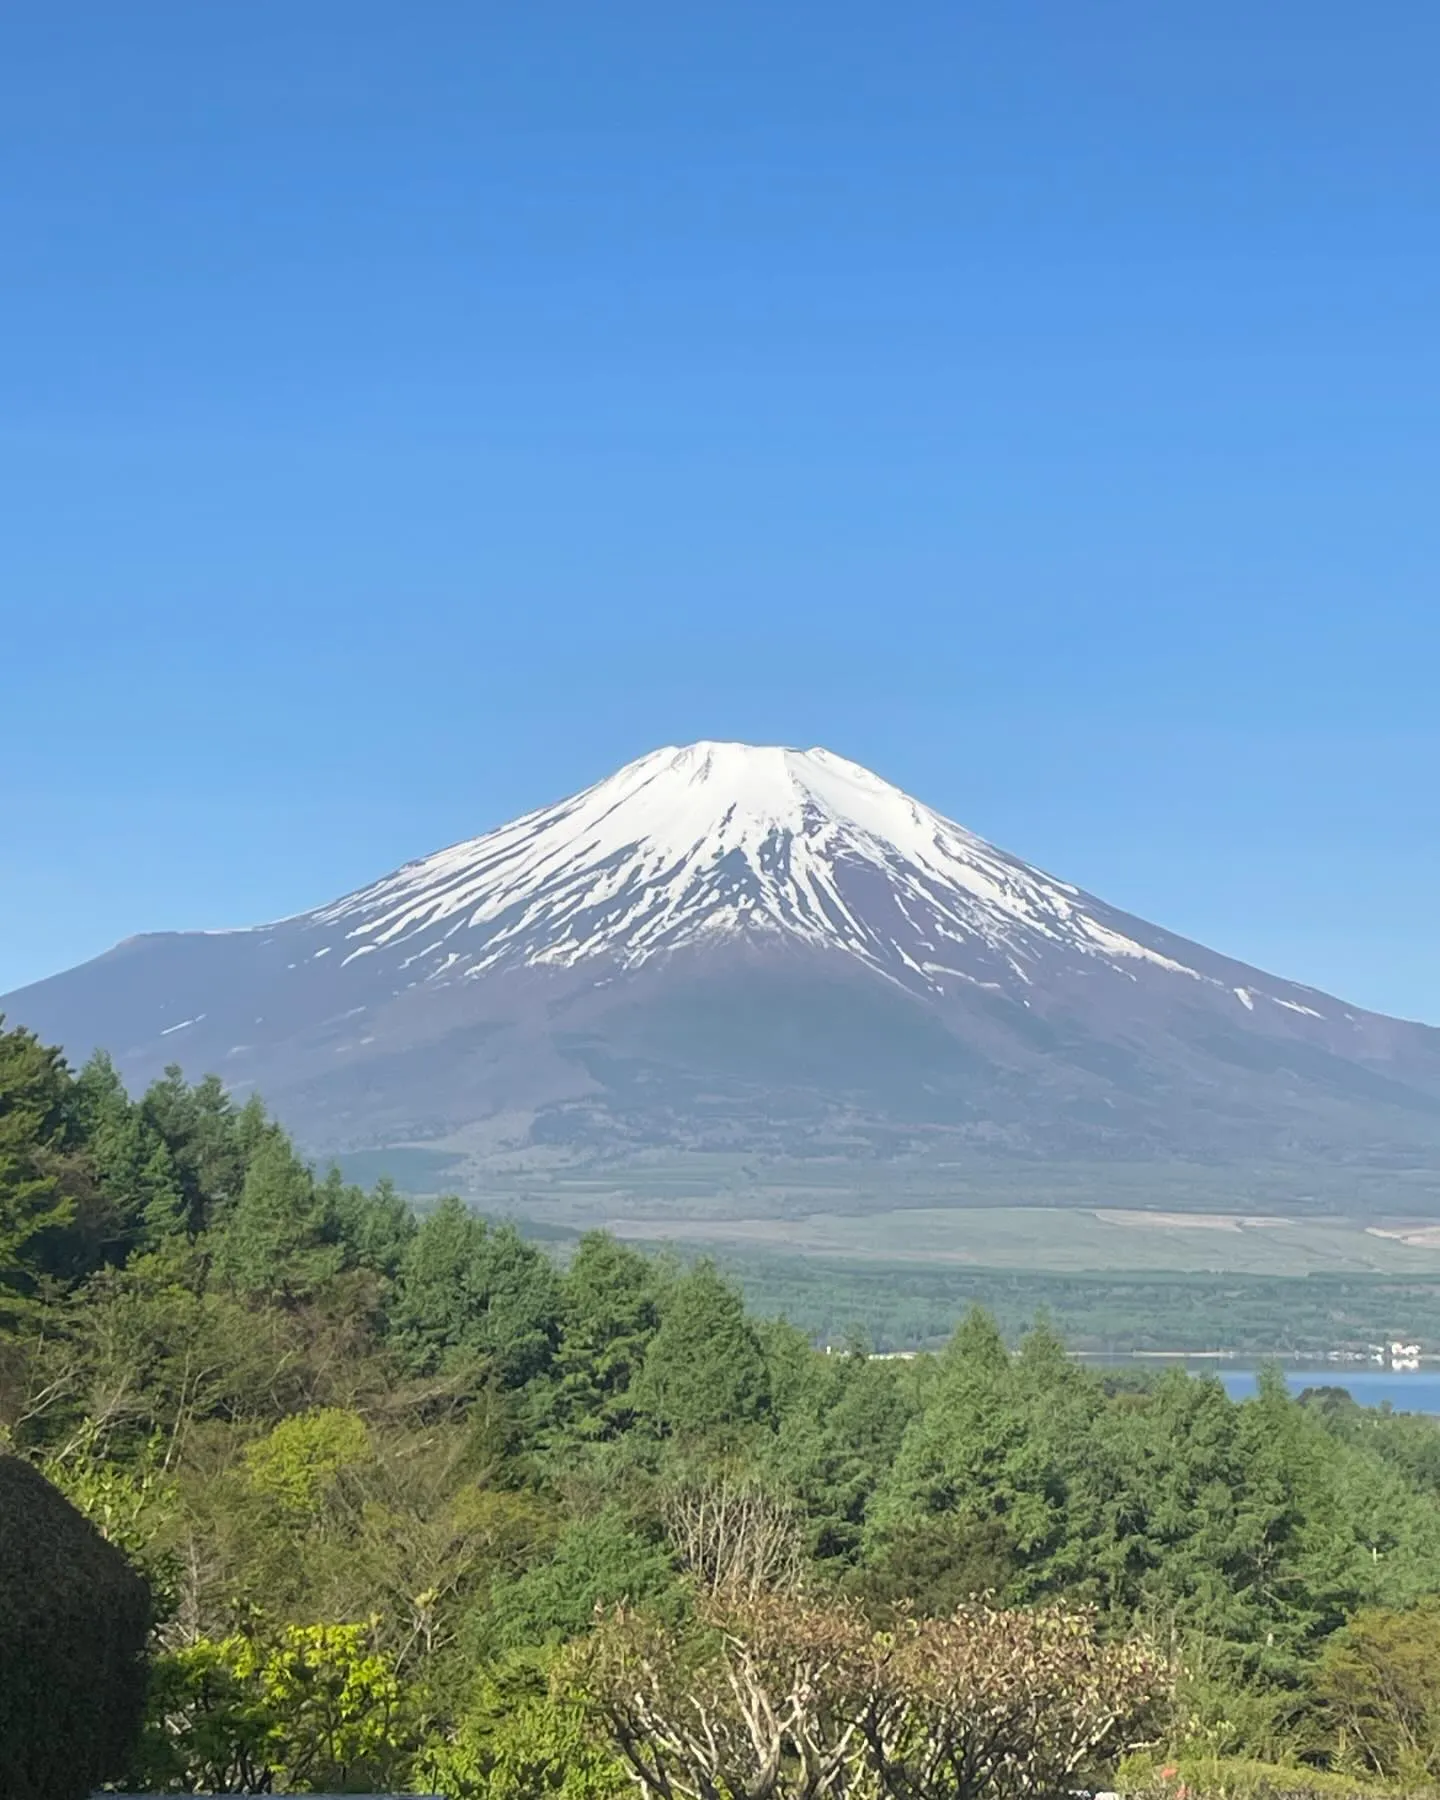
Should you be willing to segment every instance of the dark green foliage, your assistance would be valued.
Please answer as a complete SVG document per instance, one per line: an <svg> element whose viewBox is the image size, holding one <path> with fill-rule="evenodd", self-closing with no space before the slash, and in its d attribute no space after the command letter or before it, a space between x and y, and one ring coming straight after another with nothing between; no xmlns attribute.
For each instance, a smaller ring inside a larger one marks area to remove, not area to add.
<svg viewBox="0 0 1440 1800"><path fill-rule="evenodd" d="M1320 1414L1328 1434L1357 1449L1373 1453L1411 1485L1440 1499L1440 1431L1432 1418L1393 1411L1387 1406L1376 1408L1358 1406L1344 1387L1320 1387L1301 1394L1302 1403Z"/></svg>
<svg viewBox="0 0 1440 1800"><path fill-rule="evenodd" d="M758 1336L746 1316L739 1292L724 1280L710 1262L701 1262L680 1279L667 1297L663 1320L647 1351L636 1389L637 1409L665 1434L686 1438L745 1427L760 1419L770 1409L769 1376Z"/></svg>
<svg viewBox="0 0 1440 1800"><path fill-rule="evenodd" d="M766 1328L765 1337L774 1398L775 1436L763 1455L766 1469L785 1491L793 1492L803 1504L812 1554L823 1563L852 1564L860 1554L865 1523L877 1484L892 1465L917 1404L898 1364L873 1359L860 1341L841 1354L815 1356L803 1335L784 1324Z"/></svg>
<svg viewBox="0 0 1440 1800"><path fill-rule="evenodd" d="M186 1232L188 1224L181 1174L169 1146L142 1108L132 1105L109 1058L97 1053L82 1069L75 1084L78 1111L99 1182L107 1195L115 1225L115 1241L122 1252L138 1247L152 1247Z"/></svg>
<svg viewBox="0 0 1440 1800"><path fill-rule="evenodd" d="M1026 1366L1014 1362L989 1316L971 1312L945 1350L926 1401L905 1436L888 1479L873 1508L873 1541L881 1567L893 1572L897 1555L905 1567L920 1547L911 1541L918 1530L934 1552L936 1520L943 1520L957 1560L991 1574L1004 1569L1006 1590L1027 1599L1054 1585L1052 1571L1065 1557L1067 1535L1076 1520L1070 1501L1074 1475L1094 1457L1087 1438L1101 1395L1047 1340L1026 1353Z"/></svg>
<svg viewBox="0 0 1440 1800"><path fill-rule="evenodd" d="M757 1315L783 1313L817 1341L837 1345L858 1325L881 1352L941 1346L966 1308L980 1305L995 1317L1009 1343L1016 1343L1040 1313L1048 1314L1070 1349L1097 1352L1223 1348L1246 1356L1322 1356L1336 1347L1359 1349L1394 1335L1396 1320L1403 1320L1407 1334L1428 1343L1440 1342L1440 1276L1314 1273L1294 1277L1172 1273L1037 1272L924 1263L834 1260L777 1252L726 1253L722 1260Z"/></svg>
<svg viewBox="0 0 1440 1800"><path fill-rule="evenodd" d="M245 1176L249 1150L264 1126L263 1109L253 1100L238 1115L218 1078L208 1077L193 1088L186 1085L179 1067L170 1066L163 1079L153 1084L139 1105L142 1117L167 1145L176 1167L186 1228L193 1236L220 1222L239 1197Z"/></svg>
<svg viewBox="0 0 1440 1800"><path fill-rule="evenodd" d="M494 1225L476 1216L457 1199L447 1197L424 1221L404 1254L392 1316L393 1339L408 1366L423 1374L469 1361L482 1362L494 1370L503 1386L518 1387L548 1371L559 1332L560 1284L552 1263L507 1223Z"/></svg>
<svg viewBox="0 0 1440 1800"><path fill-rule="evenodd" d="M344 1182L337 1168L332 1167L319 1189L320 1203L330 1228L344 1246L348 1264L368 1269L391 1281L398 1275L406 1250L416 1233L416 1222L410 1206L387 1179L382 1178L371 1191Z"/></svg>
<svg viewBox="0 0 1440 1800"><path fill-rule="evenodd" d="M149 1621L149 1597L144 1583L127 1562L35 1469L11 1456L0 1456L0 1791L10 1800L78 1800L101 1782L121 1775L140 1727L145 1693L144 1649Z"/></svg>
<svg viewBox="0 0 1440 1800"><path fill-rule="evenodd" d="M281 1133L268 1130L249 1159L239 1195L218 1229L213 1266L217 1280L238 1293L294 1301L310 1297L338 1274L345 1262L338 1220L330 1213L328 1191L317 1187L313 1175Z"/></svg>
<svg viewBox="0 0 1440 1800"><path fill-rule="evenodd" d="M614 1507L592 1518L577 1519L563 1532L550 1555L494 1589L488 1609L477 1623L481 1649L491 1653L516 1650L528 1645L554 1645L581 1634L589 1628L597 1606L620 1603L662 1605L669 1600L673 1612L681 1605L678 1578L670 1550L657 1535L644 1536Z"/></svg>
<svg viewBox="0 0 1440 1800"><path fill-rule="evenodd" d="M554 1402L556 1417L564 1431L582 1438L603 1439L625 1432L635 1421L635 1384L660 1321L661 1294L655 1262L603 1232L584 1236L563 1277L560 1342L555 1360L556 1390Z"/></svg>
<svg viewBox="0 0 1440 1800"><path fill-rule="evenodd" d="M1150 1628L1182 1658L1184 1747L1209 1754L1342 1760L1385 1693L1404 1693L1403 1718L1373 1729L1423 1736L1431 1700L1425 1664L1440 1584L1440 1422L1371 1412L1331 1389L1293 1401L1276 1378L1239 1405L1215 1381L1082 1368L1051 1329L1017 1336L982 1311L966 1316L939 1355L882 1360L859 1338L828 1354L792 1323L756 1320L713 1264L688 1269L592 1233L565 1263L452 1198L418 1224L397 1194L314 1174L256 1100L236 1109L216 1081L190 1087L173 1071L134 1103L102 1057L77 1074L25 1032L0 1032L0 1431L151 1577L165 1623L147 1768L183 1783L279 1750L243 1742L252 1701L291 1732L284 1768L310 1740L310 1663L346 1671L333 1767L452 1768L467 1793L493 1779L609 1795L615 1768L580 1751L578 1714L534 1683L558 1644L587 1630L596 1606L625 1601L682 1624L705 1567L685 1538L686 1495L763 1495L763 1507L713 1508L708 1518L778 1520L781 1566L879 1616L941 1616L985 1592L1009 1606L1092 1604L1109 1634ZM526 1666L525 1724L501 1730L477 1695L477 1673ZM717 1548L715 1567L744 1566L744 1545ZM1400 1766L1383 1746L1368 1766Z"/></svg>
<svg viewBox="0 0 1440 1800"><path fill-rule="evenodd" d="M0 1016L0 1318L21 1309L33 1295L46 1266L46 1246L72 1219L76 1207L63 1179L63 1159L73 1140L68 1103L68 1073L58 1052L43 1046L25 1029L5 1031Z"/></svg>

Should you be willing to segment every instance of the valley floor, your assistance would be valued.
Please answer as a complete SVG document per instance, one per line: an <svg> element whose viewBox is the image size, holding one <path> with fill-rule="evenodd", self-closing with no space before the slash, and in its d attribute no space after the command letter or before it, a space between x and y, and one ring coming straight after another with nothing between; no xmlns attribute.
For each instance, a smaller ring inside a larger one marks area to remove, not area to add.
<svg viewBox="0 0 1440 1800"><path fill-rule="evenodd" d="M817 1212L797 1218L667 1219L622 1214L605 1219L608 1228L623 1238L784 1249L805 1254L1046 1272L1173 1272L1299 1276L1314 1272L1440 1275L1440 1247L1422 1229L1413 1234L1336 1220L1298 1219L1263 1215L1162 1213L1126 1209L924 1208L860 1215Z"/></svg>

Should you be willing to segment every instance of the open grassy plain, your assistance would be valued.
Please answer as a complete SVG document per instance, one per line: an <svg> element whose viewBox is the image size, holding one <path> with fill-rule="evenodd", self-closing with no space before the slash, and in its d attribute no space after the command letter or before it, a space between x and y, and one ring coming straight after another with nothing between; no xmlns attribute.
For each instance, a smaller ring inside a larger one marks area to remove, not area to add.
<svg viewBox="0 0 1440 1800"><path fill-rule="evenodd" d="M1085 1209L930 1208L902 1209L872 1215L820 1213L782 1219L656 1218L619 1213L605 1221L617 1235L649 1242L660 1240L739 1250L783 1251L839 1259L1040 1272L1169 1272L1300 1276L1311 1272L1440 1275L1440 1245L1349 1222L1264 1215L1157 1212L1119 1208Z"/></svg>

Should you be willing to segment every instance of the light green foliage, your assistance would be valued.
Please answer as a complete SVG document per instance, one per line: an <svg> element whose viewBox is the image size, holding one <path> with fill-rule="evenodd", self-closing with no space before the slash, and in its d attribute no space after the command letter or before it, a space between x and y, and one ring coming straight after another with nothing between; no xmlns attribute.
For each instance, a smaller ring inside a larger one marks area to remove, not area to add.
<svg viewBox="0 0 1440 1800"><path fill-rule="evenodd" d="M140 1758L139 1779L154 1787L248 1792L332 1790L352 1791L359 1783L387 1787L414 1750L414 1725L405 1712L403 1691L392 1661L373 1646L373 1624L287 1626L272 1640L237 1634L220 1641L203 1640L157 1658L152 1675L149 1726Z"/></svg>
<svg viewBox="0 0 1440 1800"><path fill-rule="evenodd" d="M1321 1657L1315 1683L1331 1749L1339 1766L1416 1786L1440 1780L1440 1600L1433 1598L1410 1610L1364 1609L1327 1643Z"/></svg>
<svg viewBox="0 0 1440 1800"><path fill-rule="evenodd" d="M135 1783L148 1790L255 1794L269 1778L272 1720L253 1674L253 1658L245 1640L235 1637L220 1641L204 1639L158 1655L151 1666L146 1727L136 1761Z"/></svg>
<svg viewBox="0 0 1440 1800"><path fill-rule="evenodd" d="M279 1785L340 1787L351 1783L357 1775L384 1786L407 1749L401 1689L391 1660L372 1647L373 1626L342 1624L288 1627L277 1644L255 1662L263 1702L274 1722L270 1733Z"/></svg>
<svg viewBox="0 0 1440 1800"><path fill-rule="evenodd" d="M589 1728L582 1707L554 1690L542 1655L509 1656L482 1668L452 1733L426 1747L414 1770L413 1785L433 1789L453 1800L608 1800L632 1790L624 1768Z"/></svg>
<svg viewBox="0 0 1440 1800"><path fill-rule="evenodd" d="M1332 1771L1307 1764L1268 1762L1253 1758L1194 1753L1158 1755L1151 1750L1122 1758L1113 1777L1116 1788L1130 1800L1398 1800L1395 1786L1357 1777L1353 1772Z"/></svg>
<svg viewBox="0 0 1440 1800"><path fill-rule="evenodd" d="M156 1547L174 1514L178 1500L176 1481L150 1458L124 1462L105 1461L81 1445L63 1459L51 1459L41 1470L107 1541L125 1553L149 1578L153 1590L162 1587L168 1571Z"/></svg>
<svg viewBox="0 0 1440 1800"><path fill-rule="evenodd" d="M245 1447L244 1460L252 1487L293 1517L305 1518L315 1513L339 1474L364 1462L370 1451L369 1437L365 1422L353 1413L337 1408L322 1408L282 1420L263 1438Z"/></svg>

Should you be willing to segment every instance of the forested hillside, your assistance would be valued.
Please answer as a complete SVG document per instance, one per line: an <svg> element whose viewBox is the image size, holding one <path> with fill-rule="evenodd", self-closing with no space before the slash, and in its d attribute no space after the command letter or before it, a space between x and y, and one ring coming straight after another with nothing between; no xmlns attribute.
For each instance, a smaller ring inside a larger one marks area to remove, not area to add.
<svg viewBox="0 0 1440 1800"><path fill-rule="evenodd" d="M596 1797L626 1791L648 1756L675 1794L702 1792L685 1720L706 1695L721 1748L734 1696L803 1670L768 1793L825 1795L847 1756L851 1793L999 1794L1074 1783L1137 1743L1149 1757L1260 1759L1425 1785L1440 1772L1440 1431L1426 1420L1362 1412L1332 1392L1292 1401L1277 1380L1238 1405L1213 1380L1087 1373L1042 1326L1012 1355L988 1316L968 1314L942 1354L903 1362L819 1351L785 1322L752 1318L716 1269L648 1257L597 1233L562 1266L514 1232L447 1200L419 1223L395 1194L312 1173L260 1105L170 1075L133 1102L103 1057L76 1072L25 1031L0 1032L0 1429L5 1447L35 1462L151 1579L158 1610L147 1736L130 1779L164 1789L395 1786L459 1795ZM939 1692L1016 1691L1007 1657L1072 1736L1031 1748L1046 1773L1027 1789L972 1758L968 1789L914 1749L939 1743ZM844 1732L836 1708L864 1690Z"/></svg>

